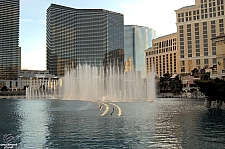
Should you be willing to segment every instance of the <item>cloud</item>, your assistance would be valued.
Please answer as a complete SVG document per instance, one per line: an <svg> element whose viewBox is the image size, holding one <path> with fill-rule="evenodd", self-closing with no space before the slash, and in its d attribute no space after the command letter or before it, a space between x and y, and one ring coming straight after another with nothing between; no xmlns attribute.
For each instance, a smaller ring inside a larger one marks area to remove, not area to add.
<svg viewBox="0 0 225 149"><path fill-rule="evenodd" d="M39 19L41 20L39 20L42 24L46 25L46 20Z"/></svg>
<svg viewBox="0 0 225 149"><path fill-rule="evenodd" d="M29 19L21 18L20 21L23 22L31 22L32 20L33 19Z"/></svg>

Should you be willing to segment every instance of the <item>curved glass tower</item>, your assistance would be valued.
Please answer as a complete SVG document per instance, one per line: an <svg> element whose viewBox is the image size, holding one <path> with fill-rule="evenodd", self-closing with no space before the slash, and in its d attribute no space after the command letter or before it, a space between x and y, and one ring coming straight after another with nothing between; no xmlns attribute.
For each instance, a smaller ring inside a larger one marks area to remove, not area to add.
<svg viewBox="0 0 225 149"><path fill-rule="evenodd" d="M47 11L47 33L46 37L47 51L47 70L52 74L60 76L64 76L65 66L75 66L79 64L89 64L93 66L103 66L107 67L112 60L120 61L123 65L123 59L119 59L119 60L115 57L111 57L109 53L122 53L120 51L124 49L124 18L122 14L101 9L77 9L54 4L51 4Z"/></svg>
<svg viewBox="0 0 225 149"><path fill-rule="evenodd" d="M155 37L156 39L156 33L153 29L146 27L134 25L125 25L124 30L124 60L127 60L128 57L130 57L132 62L132 70L136 71L140 71L141 73L142 78L146 77L146 71L145 50L151 47L152 47L152 41Z"/></svg>

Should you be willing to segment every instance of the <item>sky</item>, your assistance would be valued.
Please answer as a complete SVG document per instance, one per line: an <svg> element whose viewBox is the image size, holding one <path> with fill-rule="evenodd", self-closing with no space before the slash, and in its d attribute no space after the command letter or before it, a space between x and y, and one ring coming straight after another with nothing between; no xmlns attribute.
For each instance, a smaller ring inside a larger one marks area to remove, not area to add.
<svg viewBox="0 0 225 149"><path fill-rule="evenodd" d="M20 28L19 45L21 48L21 69L38 70L46 70L46 11L49 6L52 3L70 7L78 9L104 9L124 14L124 25L136 25L143 26L151 28L155 30L158 37L177 32L176 31L176 15L174 10L176 10L182 7L195 4L195 0L20 0Z"/></svg>

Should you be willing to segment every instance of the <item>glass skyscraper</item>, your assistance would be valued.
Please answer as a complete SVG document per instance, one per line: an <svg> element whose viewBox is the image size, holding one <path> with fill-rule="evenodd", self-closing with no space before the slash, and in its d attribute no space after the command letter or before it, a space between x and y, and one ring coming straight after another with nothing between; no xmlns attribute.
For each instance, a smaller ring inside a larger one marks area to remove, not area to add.
<svg viewBox="0 0 225 149"><path fill-rule="evenodd" d="M124 63L122 58L117 59L118 53L123 54L124 46L124 17L122 14L101 9L77 9L59 5L51 4L47 11L47 33L46 37L47 51L47 69L51 73L60 76L64 76L65 66L76 66L79 64L88 64L94 66L102 66L106 67L109 66L110 62L118 62L122 65ZM115 55L115 57L111 56Z"/></svg>
<svg viewBox="0 0 225 149"><path fill-rule="evenodd" d="M145 50L151 47L152 47L152 40L156 37L156 33L153 29L146 27L134 25L125 25L124 30L124 61L126 61L130 56L132 63L132 70L136 71L140 71L141 73L142 78L146 77L146 67L145 54Z"/></svg>
<svg viewBox="0 0 225 149"><path fill-rule="evenodd" d="M20 4L19 0L0 0L0 80L16 80L18 75L18 72L20 68L20 49L18 45L19 45L19 20Z"/></svg>

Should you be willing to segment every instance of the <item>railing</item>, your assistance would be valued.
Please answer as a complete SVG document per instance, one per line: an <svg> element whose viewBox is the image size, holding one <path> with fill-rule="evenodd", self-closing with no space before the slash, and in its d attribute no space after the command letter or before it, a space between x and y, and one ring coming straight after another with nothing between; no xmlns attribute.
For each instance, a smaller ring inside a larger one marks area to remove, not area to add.
<svg viewBox="0 0 225 149"><path fill-rule="evenodd" d="M221 74L225 74L225 69L223 69L222 71L221 69Z"/></svg>
<svg viewBox="0 0 225 149"><path fill-rule="evenodd" d="M212 71L212 74L217 74L217 71Z"/></svg>

